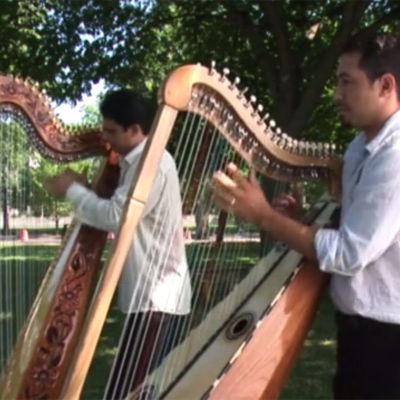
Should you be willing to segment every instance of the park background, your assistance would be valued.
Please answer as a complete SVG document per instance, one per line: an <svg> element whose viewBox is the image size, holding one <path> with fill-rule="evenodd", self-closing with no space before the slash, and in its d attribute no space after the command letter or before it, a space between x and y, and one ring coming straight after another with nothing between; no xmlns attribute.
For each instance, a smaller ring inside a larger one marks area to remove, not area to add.
<svg viewBox="0 0 400 400"><path fill-rule="evenodd" d="M97 104L103 93L109 89L124 86L143 92L155 100L159 85L170 71L180 65L199 62L208 66L214 61L218 69L229 68L231 78L240 77L240 86L250 92L284 131L295 138L335 143L339 154L354 135L354 131L341 125L332 101L337 57L346 41L353 36L363 37L376 32L399 31L400 3L396 1L375 0L277 1L253 0L178 0L130 0L2 0L0 6L0 72L34 80L44 89L62 118L70 125L99 124ZM1 138L0 152L1 256L7 259L6 240L23 239L46 238L52 247L61 241L64 226L69 224L71 209L65 202L52 199L43 188L45 177L61 172L66 166L56 164L24 150L26 145L22 136L8 139L4 130L0 130ZM334 330L332 307L326 296L289 382L281 399L321 399L330 397L330 380L334 370ZM92 174L96 167L96 160L74 162L75 170ZM46 247L41 248L42 256L31 246L29 251L44 263L51 262L54 252ZM22 165L28 165L31 171L29 182L13 174ZM37 231L24 232L30 220L34 220ZM80 111L81 121L68 114L77 106ZM32 199L28 208L22 204L20 197ZM307 193L309 203L313 201L313 192Z"/></svg>

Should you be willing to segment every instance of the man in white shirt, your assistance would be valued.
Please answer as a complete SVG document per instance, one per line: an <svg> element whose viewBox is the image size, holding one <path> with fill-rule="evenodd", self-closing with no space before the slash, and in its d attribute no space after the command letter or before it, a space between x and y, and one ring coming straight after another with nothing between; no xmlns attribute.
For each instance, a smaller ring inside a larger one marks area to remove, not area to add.
<svg viewBox="0 0 400 400"><path fill-rule="evenodd" d="M344 122L360 129L360 133L349 146L344 157L344 168L342 178L341 221L337 230L306 226L288 217L271 206L254 178L246 179L234 165L229 165L226 172L217 171L214 178L216 203L221 207L231 211L268 232L276 239L284 242L310 259L317 260L321 270L332 274L331 285L331 296L337 310L338 339L337 344L337 369L334 382L334 396L338 399L400 399L400 120L400 38L395 35L381 35L363 42L351 42L343 49L338 65L335 98Z"/></svg>
<svg viewBox="0 0 400 400"><path fill-rule="evenodd" d="M171 155L166 150L162 156L157 175L129 252L120 281L118 294L119 306L122 312L127 314L124 330L105 395L105 399L121 399L142 382L149 370L156 365L160 352L165 352L168 332L179 317L190 312L191 290L184 244L181 200L179 183L175 163ZM120 183L111 199L102 199L80 182L83 178L69 171L48 180L47 187L56 196L65 196L72 203L77 218L83 223L107 231L116 232L120 225L123 209L131 186L135 179L153 117L151 106L144 98L127 89L121 89L107 94L101 104L100 109L103 119L103 137L120 156Z"/></svg>

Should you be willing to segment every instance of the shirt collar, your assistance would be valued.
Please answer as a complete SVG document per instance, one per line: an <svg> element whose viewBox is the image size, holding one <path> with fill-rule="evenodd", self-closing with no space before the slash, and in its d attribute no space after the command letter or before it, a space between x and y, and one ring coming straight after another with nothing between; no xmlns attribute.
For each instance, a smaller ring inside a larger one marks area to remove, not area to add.
<svg viewBox="0 0 400 400"><path fill-rule="evenodd" d="M364 133L363 137L365 145L365 149L371 154L375 152L389 140L392 138L393 134L400 123L400 110L398 110L388 119L378 133L370 142L366 143L366 138Z"/></svg>
<svg viewBox="0 0 400 400"><path fill-rule="evenodd" d="M126 164L132 164L135 160L142 152L147 141L147 138L143 139L138 145L133 148L130 152L120 159L120 165Z"/></svg>

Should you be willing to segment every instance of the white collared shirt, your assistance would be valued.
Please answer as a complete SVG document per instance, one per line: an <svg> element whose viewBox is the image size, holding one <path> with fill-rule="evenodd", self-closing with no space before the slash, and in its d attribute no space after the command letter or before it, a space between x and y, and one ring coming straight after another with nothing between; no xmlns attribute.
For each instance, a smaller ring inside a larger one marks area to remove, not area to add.
<svg viewBox="0 0 400 400"><path fill-rule="evenodd" d="M179 182L174 160L166 150L162 156L153 187L143 212L142 219L137 228L122 274L119 284L119 305L122 312L127 313L142 311L157 311L175 314L187 314L190 310L191 290L184 243L182 209ZM119 227L124 205L131 185L136 176L140 159L145 145L145 139L120 161L121 171L121 176L119 185L111 199L101 199L92 191L77 183L72 184L67 192L66 196L74 206L77 218L86 224L102 230L116 232Z"/></svg>
<svg viewBox="0 0 400 400"><path fill-rule="evenodd" d="M330 290L334 304L341 311L347 314L357 314L384 322L400 323L400 110L388 120L375 138L367 143L364 133L359 134L350 144L345 154L342 181L343 186L341 220L339 230L319 229L315 237L315 245L321 271L332 273Z"/></svg>

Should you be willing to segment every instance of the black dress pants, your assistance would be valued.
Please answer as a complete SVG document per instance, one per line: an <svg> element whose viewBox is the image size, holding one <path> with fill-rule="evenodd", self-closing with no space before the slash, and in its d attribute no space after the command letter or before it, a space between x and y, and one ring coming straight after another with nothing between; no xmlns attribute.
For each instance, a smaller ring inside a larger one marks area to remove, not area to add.
<svg viewBox="0 0 400 400"><path fill-rule="evenodd" d="M337 312L336 316L337 328L337 369L334 381L334 399L358 399L362 400L375 399L400 399L400 325L385 323L359 316L350 316Z"/></svg>

